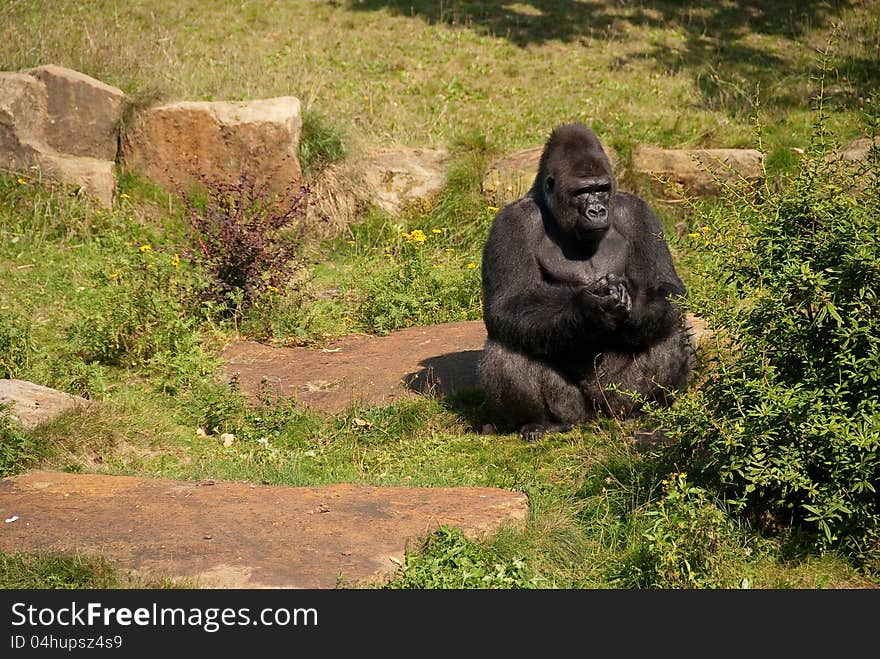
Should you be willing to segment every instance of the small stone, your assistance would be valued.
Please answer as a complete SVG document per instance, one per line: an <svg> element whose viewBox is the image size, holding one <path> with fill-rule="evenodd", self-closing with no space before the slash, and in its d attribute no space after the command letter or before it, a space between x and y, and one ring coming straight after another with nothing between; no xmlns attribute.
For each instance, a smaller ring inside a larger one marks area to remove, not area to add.
<svg viewBox="0 0 880 659"><path fill-rule="evenodd" d="M228 448L232 446L236 441L236 436L232 433L224 433L220 435L220 439L224 447Z"/></svg>

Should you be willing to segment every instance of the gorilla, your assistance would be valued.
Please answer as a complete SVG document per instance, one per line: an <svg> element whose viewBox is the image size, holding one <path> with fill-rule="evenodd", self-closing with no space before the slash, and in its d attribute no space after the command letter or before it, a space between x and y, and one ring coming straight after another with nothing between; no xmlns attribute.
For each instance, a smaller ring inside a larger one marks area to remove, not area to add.
<svg viewBox="0 0 880 659"><path fill-rule="evenodd" d="M658 219L644 199L618 190L609 161L595 133L580 122L556 127L543 148L535 183L524 197L505 206L496 215L484 246L481 276L485 323L488 337L478 365L479 382L497 416L517 427L522 438L531 442L546 433L570 430L574 424L605 413L623 419L638 414L644 401L669 404L674 391L684 386L693 368L693 352L676 299L687 292L676 271Z"/></svg>

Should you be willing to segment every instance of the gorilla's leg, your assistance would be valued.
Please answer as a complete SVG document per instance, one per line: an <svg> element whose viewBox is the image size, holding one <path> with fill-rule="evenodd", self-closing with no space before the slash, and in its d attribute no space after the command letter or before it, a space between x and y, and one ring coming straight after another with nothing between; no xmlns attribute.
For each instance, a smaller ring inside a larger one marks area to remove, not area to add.
<svg viewBox="0 0 880 659"><path fill-rule="evenodd" d="M684 386L693 368L694 351L689 341L683 334L676 332L641 352L636 354L611 352L604 353L598 361L596 368L581 379L581 385L585 398L595 411L603 411L619 418L626 418L638 413L641 402L656 401L668 404L675 390Z"/></svg>
<svg viewBox="0 0 880 659"><path fill-rule="evenodd" d="M487 340L479 363L478 370L481 385L491 405L505 418L513 422L519 429L520 437L531 442L548 432L569 430L573 423L586 419L588 415L583 395L577 383L567 378L549 364L508 349L491 340Z"/></svg>

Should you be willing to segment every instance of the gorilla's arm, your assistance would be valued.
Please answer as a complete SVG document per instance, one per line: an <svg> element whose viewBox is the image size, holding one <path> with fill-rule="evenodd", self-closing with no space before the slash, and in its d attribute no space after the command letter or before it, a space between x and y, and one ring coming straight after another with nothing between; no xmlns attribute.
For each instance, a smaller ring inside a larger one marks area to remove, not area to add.
<svg viewBox="0 0 880 659"><path fill-rule="evenodd" d="M668 246L662 238L663 229L661 223L648 204L642 200L626 193L620 193L622 204L620 218L631 238L631 250L626 269L626 277L632 302L632 308L627 318L621 325L616 338L623 346L638 347L670 334L680 322L681 310L670 298L685 295L685 286L676 273Z"/></svg>
<svg viewBox="0 0 880 659"><path fill-rule="evenodd" d="M616 329L623 315L617 300L608 295L592 291L582 285L569 282L549 282L543 278L536 251L544 237L540 211L531 201L515 203L499 212L491 230L483 254L483 268L484 320L490 337L529 354L552 355L579 349L587 343L605 338Z"/></svg>

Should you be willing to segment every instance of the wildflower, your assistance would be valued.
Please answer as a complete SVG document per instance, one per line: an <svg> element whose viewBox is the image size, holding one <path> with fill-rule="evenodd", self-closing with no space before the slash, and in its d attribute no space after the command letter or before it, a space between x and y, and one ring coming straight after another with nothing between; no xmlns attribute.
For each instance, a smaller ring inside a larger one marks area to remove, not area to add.
<svg viewBox="0 0 880 659"><path fill-rule="evenodd" d="M122 193L121 195L120 193L120 198L125 199L130 199L130 197L128 194L124 193Z"/></svg>
<svg viewBox="0 0 880 659"><path fill-rule="evenodd" d="M113 272L115 273L110 273L109 278L112 279L117 279L119 275L117 274L119 273Z"/></svg>
<svg viewBox="0 0 880 659"><path fill-rule="evenodd" d="M171 261L171 265L175 267L179 266L180 261L180 255L175 253L172 258Z"/></svg>
<svg viewBox="0 0 880 659"><path fill-rule="evenodd" d="M709 230L709 226L701 226L700 229L701 232L708 232Z"/></svg>
<svg viewBox="0 0 880 659"><path fill-rule="evenodd" d="M17 181L20 185L25 185L27 184L27 180L23 178L19 177L18 176Z"/></svg>
<svg viewBox="0 0 880 659"><path fill-rule="evenodd" d="M269 285L268 287L267 285L267 290L271 293L277 293L279 292L279 288L275 287L276 286Z"/></svg>
<svg viewBox="0 0 880 659"><path fill-rule="evenodd" d="M419 243L423 243L427 240L427 236L422 230L418 229L414 229L412 232L403 234L403 237L409 241Z"/></svg>
<svg viewBox="0 0 880 659"><path fill-rule="evenodd" d="M142 253L146 253L152 251L152 248L150 244L144 244L139 247L139 251Z"/></svg>
<svg viewBox="0 0 880 659"><path fill-rule="evenodd" d="M442 234L442 229L438 228L432 228L432 233L435 234Z"/></svg>
<svg viewBox="0 0 880 659"><path fill-rule="evenodd" d="M487 210L490 212L496 212L500 209L497 207L493 206L489 205L491 206L487 206Z"/></svg>
<svg viewBox="0 0 880 659"><path fill-rule="evenodd" d="M686 234L691 238L695 238L700 236L700 234L696 232Z"/></svg>
<svg viewBox="0 0 880 659"><path fill-rule="evenodd" d="M476 268L476 264L474 262L470 262L466 264L466 268L468 269L472 269Z"/></svg>

